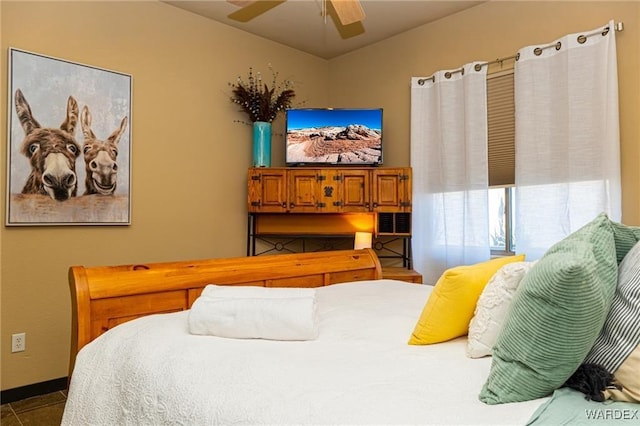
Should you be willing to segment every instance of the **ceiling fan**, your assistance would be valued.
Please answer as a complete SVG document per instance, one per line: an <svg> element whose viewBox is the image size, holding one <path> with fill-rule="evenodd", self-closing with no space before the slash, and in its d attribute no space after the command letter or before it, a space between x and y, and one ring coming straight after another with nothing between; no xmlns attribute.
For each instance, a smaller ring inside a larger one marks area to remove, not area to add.
<svg viewBox="0 0 640 426"><path fill-rule="evenodd" d="M338 30L343 39L365 32L361 22L365 19L365 14L359 0L319 0L322 5L322 16L331 15L334 19ZM240 7L240 9L228 15L229 18L241 22L247 22L285 2L287 0L227 0L227 2Z"/></svg>

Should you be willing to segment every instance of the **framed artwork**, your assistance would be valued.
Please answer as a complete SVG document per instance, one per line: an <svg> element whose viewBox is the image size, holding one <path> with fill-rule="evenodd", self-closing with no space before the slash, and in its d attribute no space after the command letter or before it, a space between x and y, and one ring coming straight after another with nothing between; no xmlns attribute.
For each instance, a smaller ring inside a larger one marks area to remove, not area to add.
<svg viewBox="0 0 640 426"><path fill-rule="evenodd" d="M131 221L131 117L132 76L126 74L16 49L9 48L9 97L6 226L37 225L129 225Z"/></svg>

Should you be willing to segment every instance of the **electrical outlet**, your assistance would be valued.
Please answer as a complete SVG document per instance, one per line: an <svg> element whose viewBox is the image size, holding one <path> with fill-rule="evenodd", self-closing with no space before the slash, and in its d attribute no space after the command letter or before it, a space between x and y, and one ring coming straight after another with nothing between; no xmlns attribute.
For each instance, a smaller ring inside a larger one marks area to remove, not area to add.
<svg viewBox="0 0 640 426"><path fill-rule="evenodd" d="M26 333L22 333L13 334L12 336L12 353L24 351L26 350Z"/></svg>

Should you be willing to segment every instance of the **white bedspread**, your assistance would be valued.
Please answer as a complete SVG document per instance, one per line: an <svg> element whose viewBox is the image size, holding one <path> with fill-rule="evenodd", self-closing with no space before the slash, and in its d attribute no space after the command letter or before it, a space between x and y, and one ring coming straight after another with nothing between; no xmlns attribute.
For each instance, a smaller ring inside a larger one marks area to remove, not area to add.
<svg viewBox="0 0 640 426"><path fill-rule="evenodd" d="M334 285L316 289L320 330L318 339L310 341L291 341L247 340L191 335L188 330L188 312L149 316L115 327L82 349L78 355L62 423L66 425L114 425L137 424L151 425L356 424L438 424L475 425L524 424L543 400L490 406L479 401L477 396L489 372L491 358L471 359L465 356L466 338L429 346L408 346L407 341L432 287L389 280L380 280Z"/></svg>

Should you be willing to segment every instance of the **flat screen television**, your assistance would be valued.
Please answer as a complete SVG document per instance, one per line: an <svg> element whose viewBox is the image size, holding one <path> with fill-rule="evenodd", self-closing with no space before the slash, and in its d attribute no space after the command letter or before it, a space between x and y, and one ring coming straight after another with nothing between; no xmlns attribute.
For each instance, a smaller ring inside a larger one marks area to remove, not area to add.
<svg viewBox="0 0 640 426"><path fill-rule="evenodd" d="M382 108L300 108L286 110L285 161L288 166L311 165L381 165L383 161L382 136L382 120L383 112Z"/></svg>

